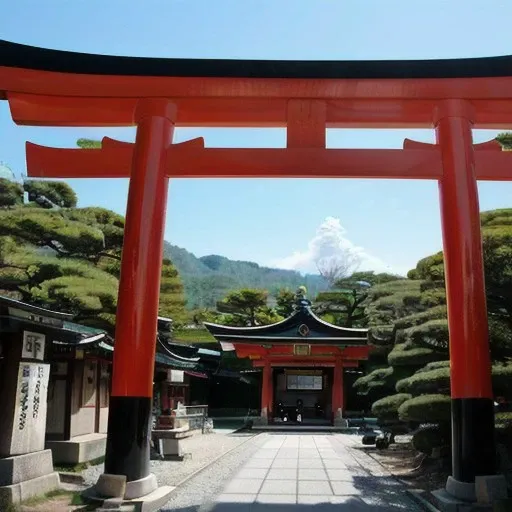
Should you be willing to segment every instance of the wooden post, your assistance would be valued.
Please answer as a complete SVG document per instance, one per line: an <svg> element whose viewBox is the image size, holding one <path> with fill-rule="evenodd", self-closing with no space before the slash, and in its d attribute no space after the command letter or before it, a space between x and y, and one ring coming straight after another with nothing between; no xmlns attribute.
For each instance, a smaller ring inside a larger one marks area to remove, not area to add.
<svg viewBox="0 0 512 512"><path fill-rule="evenodd" d="M343 366L341 357L336 357L333 372L332 401L333 425L341 424L343 420L344 393L343 392Z"/></svg>
<svg viewBox="0 0 512 512"><path fill-rule="evenodd" d="M435 118L437 141L442 152L443 176L439 183L442 223L450 347L452 414L452 456L453 478L459 482L473 483L476 476L495 474L494 414L486 302L478 196L472 138L472 112L469 104L461 100L451 100L439 105Z"/></svg>
<svg viewBox="0 0 512 512"><path fill-rule="evenodd" d="M166 150L171 145L174 128L175 107L165 99L148 99L139 101L135 114L137 130L129 189L119 289L113 369L112 392L110 403L105 468L105 474L125 475L128 482L149 477L152 399L158 311L168 182L166 175Z"/></svg>
<svg viewBox="0 0 512 512"><path fill-rule="evenodd" d="M270 361L266 359L262 368L262 383L261 406L261 417L263 422L267 421L268 422L271 417L272 407L272 397L273 393L272 376L272 371Z"/></svg>

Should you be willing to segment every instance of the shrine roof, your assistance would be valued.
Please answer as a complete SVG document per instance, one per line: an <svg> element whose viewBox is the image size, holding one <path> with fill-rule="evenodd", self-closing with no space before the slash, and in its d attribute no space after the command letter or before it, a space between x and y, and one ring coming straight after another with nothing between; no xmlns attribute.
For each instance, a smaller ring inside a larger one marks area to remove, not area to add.
<svg viewBox="0 0 512 512"><path fill-rule="evenodd" d="M0 332L11 332L21 329L33 328L39 332L53 337L53 344L64 346L86 347L97 346L110 351L114 349L107 343L108 337L106 331L72 322L73 315L54 311L22 302L8 297L0 296Z"/></svg>
<svg viewBox="0 0 512 512"><path fill-rule="evenodd" d="M158 336L155 358L156 362L166 367L176 369L183 369L209 371L216 371L220 362L221 355L221 351L207 350L192 346L173 343Z"/></svg>
<svg viewBox="0 0 512 512"><path fill-rule="evenodd" d="M42 317L50 319L60 320L62 324L65 320L70 320L73 318L73 314L64 313L51 310L16 300L9 297L0 296L0 312L6 312L15 310L22 311L26 313L27 318L36 317Z"/></svg>
<svg viewBox="0 0 512 512"><path fill-rule="evenodd" d="M316 316L311 307L311 303L306 299L302 299L297 302L295 313L282 321L270 325L253 327L233 327L210 323L203 324L219 342L230 343L277 344L304 343L309 344L355 346L368 344L368 329L359 329L340 327L329 323Z"/></svg>
<svg viewBox="0 0 512 512"><path fill-rule="evenodd" d="M504 56L473 58L417 60L313 61L203 59L157 58L99 55L42 48L0 40L0 66L66 73L99 75L172 77L261 78L332 79L466 78L483 77L505 77L512 76L512 56Z"/></svg>

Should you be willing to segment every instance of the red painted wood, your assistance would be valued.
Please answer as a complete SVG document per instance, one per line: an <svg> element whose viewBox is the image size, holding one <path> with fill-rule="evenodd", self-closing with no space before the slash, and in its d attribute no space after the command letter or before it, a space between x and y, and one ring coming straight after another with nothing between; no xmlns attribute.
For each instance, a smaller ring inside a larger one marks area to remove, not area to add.
<svg viewBox="0 0 512 512"><path fill-rule="evenodd" d="M278 149L200 148L198 143L191 142L173 145L167 150L165 172L168 177L179 178L230 177L259 178L327 178L331 177L401 179L439 179L442 174L440 153L430 148L426 150L409 150L377 149L373 150L347 149L298 148ZM133 148L128 144L114 145L101 149L67 149L49 148L28 143L26 147L28 175L32 177L49 178L98 178L129 177ZM512 161L512 156L508 154L507 162Z"/></svg>
<svg viewBox="0 0 512 512"><path fill-rule="evenodd" d="M262 416L271 417L273 397L272 372L270 361L266 360L263 365L262 378L261 408Z"/></svg>
<svg viewBox="0 0 512 512"><path fill-rule="evenodd" d="M336 358L333 373L332 400L332 411L336 418L337 411L343 411L344 402L343 383L343 367L341 358Z"/></svg>
<svg viewBox="0 0 512 512"><path fill-rule="evenodd" d="M171 143L174 129L172 121L173 112L166 100L141 101L137 119L138 123L128 198L119 288L115 342L113 359L112 396L151 397L153 390L153 379L159 299L168 180L165 174L165 151Z"/></svg>
<svg viewBox="0 0 512 512"><path fill-rule="evenodd" d="M475 176L475 154L473 150L471 127L471 111L463 101L450 102L448 114L441 109L436 129L437 138L442 152L444 175L439 183L442 224L450 341L451 393L452 398L492 398L491 373L485 288L484 279L477 182Z"/></svg>

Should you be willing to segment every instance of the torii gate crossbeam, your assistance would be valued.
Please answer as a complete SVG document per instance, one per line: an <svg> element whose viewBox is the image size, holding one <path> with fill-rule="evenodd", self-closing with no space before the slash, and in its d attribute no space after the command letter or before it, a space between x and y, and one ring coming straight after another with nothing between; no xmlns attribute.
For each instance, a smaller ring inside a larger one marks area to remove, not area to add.
<svg viewBox="0 0 512 512"><path fill-rule="evenodd" d="M28 174L35 177L130 177L130 182L120 284L105 473L126 476L131 496L148 494L156 485L149 471L149 424L159 287L168 177L324 177L432 179L439 181L450 339L453 451L453 471L446 488L455 495L474 485L476 477L495 474L494 418L477 185L477 180L512 180L511 153L501 152L495 144L472 145L472 128L506 128L512 126L512 57L431 61L317 62L195 60L112 57L46 50L0 41L0 99L8 100L14 122L23 125L52 126L138 126L135 145L105 139L101 150L66 150L27 145ZM435 127L437 138L435 146L406 142L403 150L334 150L325 148L325 132L328 127ZM205 148L201 139L171 146L174 126L287 127L286 149L235 149Z"/></svg>

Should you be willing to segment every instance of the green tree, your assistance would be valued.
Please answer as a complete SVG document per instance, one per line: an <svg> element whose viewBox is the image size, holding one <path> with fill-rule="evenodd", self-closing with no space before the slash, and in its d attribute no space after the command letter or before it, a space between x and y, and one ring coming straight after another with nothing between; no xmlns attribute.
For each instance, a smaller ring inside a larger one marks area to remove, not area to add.
<svg viewBox="0 0 512 512"><path fill-rule="evenodd" d="M371 286L404 278L392 274L384 273L376 274L372 271L354 272L351 276L336 280L331 290L319 293L316 298L314 308L315 312L324 319L336 325L350 328L355 327L362 327L366 326L367 322L364 305L369 293Z"/></svg>
<svg viewBox="0 0 512 512"><path fill-rule="evenodd" d="M376 286L370 290L366 308L369 324L370 341L381 353L386 354L387 364L375 369L354 383L357 390L372 397L374 413L380 416L381 422L395 425L399 422L432 423L436 425L414 436L414 442L418 449L430 453L433 447L446 445L449 441L449 393L450 371L448 358L449 336L447 318L443 256L441 252L419 261L415 269L409 272L407 280L386 283ZM489 211L481 214L484 260L488 306L490 346L493 359L493 383L496 396L509 396L512 366L509 362L512 355L512 313L509 290L512 284L512 209ZM412 398L406 400L402 398L408 395Z"/></svg>
<svg viewBox="0 0 512 512"><path fill-rule="evenodd" d="M24 191L22 185L14 181L4 178L0 178L0 208L12 207L17 206L23 204L23 195Z"/></svg>
<svg viewBox="0 0 512 512"><path fill-rule="evenodd" d="M76 208L76 195L68 185L57 182L27 182L23 185L26 190L30 190L28 204L13 205L0 211L0 293L35 304L75 314L79 320L89 325L98 326L114 332L121 251L123 242L124 218L114 212L101 208ZM176 270L168 259L163 261L160 303L160 315L172 317L178 324L186 320L183 288Z"/></svg>
<svg viewBox="0 0 512 512"><path fill-rule="evenodd" d="M46 208L62 207L71 208L76 207L77 203L77 197L74 191L67 183L59 181L26 180L24 184L24 190L28 193L29 201L36 203L41 207Z"/></svg>
<svg viewBox="0 0 512 512"><path fill-rule="evenodd" d="M276 310L277 314L284 318L291 316L294 312L296 299L296 293L288 288L283 288L278 291L276 298Z"/></svg>
<svg viewBox="0 0 512 512"><path fill-rule="evenodd" d="M512 148L512 133L510 132L504 132L497 135L496 139L501 145L504 150L511 150Z"/></svg>
<svg viewBox="0 0 512 512"><path fill-rule="evenodd" d="M267 325L278 321L282 319L275 310L267 306L268 294L267 290L245 288L240 290L229 292L225 298L217 303L216 322L220 324L238 326L248 326Z"/></svg>

